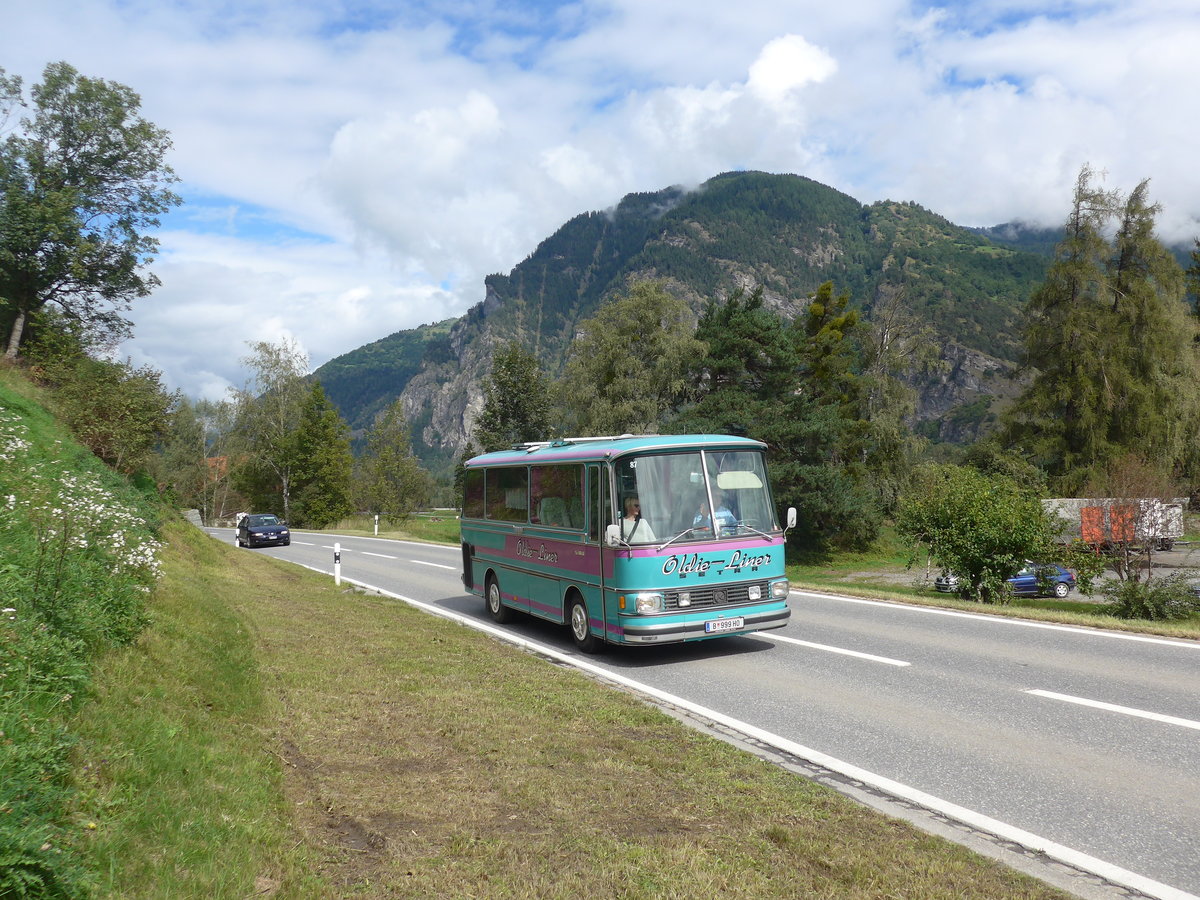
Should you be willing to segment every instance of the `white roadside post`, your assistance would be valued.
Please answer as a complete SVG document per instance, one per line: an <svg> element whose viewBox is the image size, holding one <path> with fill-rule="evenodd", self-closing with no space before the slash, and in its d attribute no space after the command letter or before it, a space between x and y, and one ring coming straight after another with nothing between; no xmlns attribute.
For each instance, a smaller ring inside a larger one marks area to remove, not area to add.
<svg viewBox="0 0 1200 900"><path fill-rule="evenodd" d="M378 535L379 525L379 515L375 513L374 518L374 533L376 537Z"/></svg>
<svg viewBox="0 0 1200 900"><path fill-rule="evenodd" d="M340 542L336 542L334 546L334 568L335 586L340 586L341 582L341 551Z"/></svg>

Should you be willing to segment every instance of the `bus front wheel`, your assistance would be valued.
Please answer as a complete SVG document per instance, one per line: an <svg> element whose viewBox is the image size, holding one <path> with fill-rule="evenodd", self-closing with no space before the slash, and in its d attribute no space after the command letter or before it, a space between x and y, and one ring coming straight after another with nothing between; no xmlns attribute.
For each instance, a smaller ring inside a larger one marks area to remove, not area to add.
<svg viewBox="0 0 1200 900"><path fill-rule="evenodd" d="M487 609L492 619L499 624L505 624L512 619L512 609L503 605L497 578L489 574L485 588Z"/></svg>
<svg viewBox="0 0 1200 900"><path fill-rule="evenodd" d="M592 653L597 652L600 646L600 642L591 631L589 617L585 602L581 596L576 594L571 597L568 618L568 623L573 640L578 649L585 653Z"/></svg>

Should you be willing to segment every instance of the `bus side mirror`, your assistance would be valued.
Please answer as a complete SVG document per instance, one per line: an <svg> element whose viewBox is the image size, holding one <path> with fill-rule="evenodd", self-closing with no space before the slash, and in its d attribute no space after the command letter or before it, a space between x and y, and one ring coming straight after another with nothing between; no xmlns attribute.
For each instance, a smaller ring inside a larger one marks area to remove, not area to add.
<svg viewBox="0 0 1200 900"><path fill-rule="evenodd" d="M795 507L790 507L787 512L787 529L791 529L795 527L797 523L797 511Z"/></svg>
<svg viewBox="0 0 1200 900"><path fill-rule="evenodd" d="M624 543L621 537L621 526L616 524L611 524L607 526L605 533L605 539L608 546L613 547L619 547Z"/></svg>

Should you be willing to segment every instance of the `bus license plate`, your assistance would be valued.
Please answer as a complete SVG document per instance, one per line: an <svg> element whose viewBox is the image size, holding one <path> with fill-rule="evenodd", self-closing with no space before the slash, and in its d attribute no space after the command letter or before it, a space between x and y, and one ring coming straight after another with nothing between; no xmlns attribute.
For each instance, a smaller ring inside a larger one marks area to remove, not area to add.
<svg viewBox="0 0 1200 900"><path fill-rule="evenodd" d="M705 624L705 633L719 633L744 629L744 618L740 617L706 621Z"/></svg>

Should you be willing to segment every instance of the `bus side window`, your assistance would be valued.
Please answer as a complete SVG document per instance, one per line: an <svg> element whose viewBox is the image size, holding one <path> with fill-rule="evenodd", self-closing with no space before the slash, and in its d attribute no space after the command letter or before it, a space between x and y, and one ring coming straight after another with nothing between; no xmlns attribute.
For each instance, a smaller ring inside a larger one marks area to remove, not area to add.
<svg viewBox="0 0 1200 900"><path fill-rule="evenodd" d="M527 521L528 513L528 491L527 470L524 466L487 469L486 478L486 511L488 519L504 521L521 522Z"/></svg>
<svg viewBox="0 0 1200 900"><path fill-rule="evenodd" d="M484 471L480 469L468 469L464 476L464 498L462 514L468 518L483 518L485 509L484 500Z"/></svg>
<svg viewBox="0 0 1200 900"><path fill-rule="evenodd" d="M580 507L583 488L584 468L581 464L533 466L530 471L530 485L532 501L531 522L554 527L583 528L582 517L573 521L571 510L572 503Z"/></svg>

